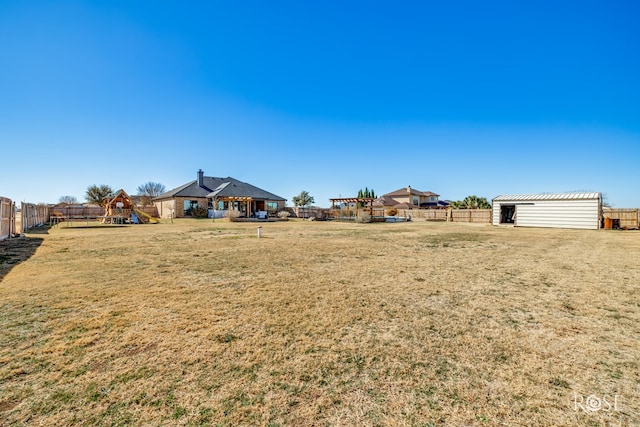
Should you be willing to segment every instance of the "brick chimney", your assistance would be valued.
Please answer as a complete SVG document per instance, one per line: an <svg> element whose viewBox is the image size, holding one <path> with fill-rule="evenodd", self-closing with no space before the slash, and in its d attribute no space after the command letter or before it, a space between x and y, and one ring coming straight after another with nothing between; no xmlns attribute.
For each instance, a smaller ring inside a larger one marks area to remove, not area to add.
<svg viewBox="0 0 640 427"><path fill-rule="evenodd" d="M197 180L198 186L203 187L204 185L204 173L200 168L197 173Z"/></svg>
<svg viewBox="0 0 640 427"><path fill-rule="evenodd" d="M408 193L410 194L411 192L411 186L410 185L406 187L408 188L406 188Z"/></svg>

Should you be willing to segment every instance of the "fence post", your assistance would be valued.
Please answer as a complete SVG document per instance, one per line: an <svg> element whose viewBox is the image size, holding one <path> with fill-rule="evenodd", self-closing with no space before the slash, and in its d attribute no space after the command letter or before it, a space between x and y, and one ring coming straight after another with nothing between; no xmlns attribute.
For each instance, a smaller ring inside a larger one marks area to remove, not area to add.
<svg viewBox="0 0 640 427"><path fill-rule="evenodd" d="M15 235L17 231L16 226L16 211L15 202L11 202L10 209L10 232L9 236L11 237Z"/></svg>
<svg viewBox="0 0 640 427"><path fill-rule="evenodd" d="M27 226L28 214L27 210L28 206L25 202L21 202L21 228L20 232L23 234Z"/></svg>

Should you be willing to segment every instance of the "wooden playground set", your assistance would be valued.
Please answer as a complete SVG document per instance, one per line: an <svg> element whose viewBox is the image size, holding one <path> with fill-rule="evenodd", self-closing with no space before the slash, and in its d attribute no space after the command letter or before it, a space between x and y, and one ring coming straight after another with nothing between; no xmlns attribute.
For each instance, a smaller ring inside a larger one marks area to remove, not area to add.
<svg viewBox="0 0 640 427"><path fill-rule="evenodd" d="M79 213L76 208L65 208L53 209L50 219L50 225L54 226L61 223L76 222L81 221L89 223L93 221L98 221L103 224L135 224L158 223L159 219L137 207L128 194L123 190L119 190L113 197L105 201L104 207L82 208Z"/></svg>

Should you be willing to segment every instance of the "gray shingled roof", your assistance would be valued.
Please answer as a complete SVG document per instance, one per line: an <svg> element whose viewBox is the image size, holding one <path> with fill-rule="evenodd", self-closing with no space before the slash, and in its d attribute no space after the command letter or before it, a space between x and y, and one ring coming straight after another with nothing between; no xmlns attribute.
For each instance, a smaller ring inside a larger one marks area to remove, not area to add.
<svg viewBox="0 0 640 427"><path fill-rule="evenodd" d="M430 191L420 191L413 188L410 188L410 192L408 191L406 187L405 188L401 188L392 192L384 194L384 196L395 197L403 196L407 196L407 194L415 195L428 196L439 196L439 195Z"/></svg>
<svg viewBox="0 0 640 427"><path fill-rule="evenodd" d="M286 199L249 184L230 177L224 178L203 176L203 186L199 186L197 179L164 193L154 198L154 200L160 200L178 197L250 197L256 199L261 199L277 201L285 201Z"/></svg>

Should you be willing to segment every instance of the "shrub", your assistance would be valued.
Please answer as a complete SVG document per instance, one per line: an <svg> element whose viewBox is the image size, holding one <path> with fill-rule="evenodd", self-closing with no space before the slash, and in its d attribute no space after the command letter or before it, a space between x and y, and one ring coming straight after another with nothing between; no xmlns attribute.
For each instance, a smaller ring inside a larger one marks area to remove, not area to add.
<svg viewBox="0 0 640 427"><path fill-rule="evenodd" d="M285 219L290 217L290 213L287 211L282 211L278 212L277 216L282 219Z"/></svg>
<svg viewBox="0 0 640 427"><path fill-rule="evenodd" d="M200 206L192 209L192 216L195 218L207 218L208 216L208 209L205 207L200 207Z"/></svg>
<svg viewBox="0 0 640 427"><path fill-rule="evenodd" d="M232 221L240 217L241 216L241 212L238 210L233 209L229 209L227 212L226 217L231 221Z"/></svg>
<svg viewBox="0 0 640 427"><path fill-rule="evenodd" d="M359 222L366 223L370 223L372 220L371 214L367 212L361 212L363 213L359 213L356 220Z"/></svg>
<svg viewBox="0 0 640 427"><path fill-rule="evenodd" d="M387 216L396 216L398 214L398 210L395 208L389 208L386 212Z"/></svg>

